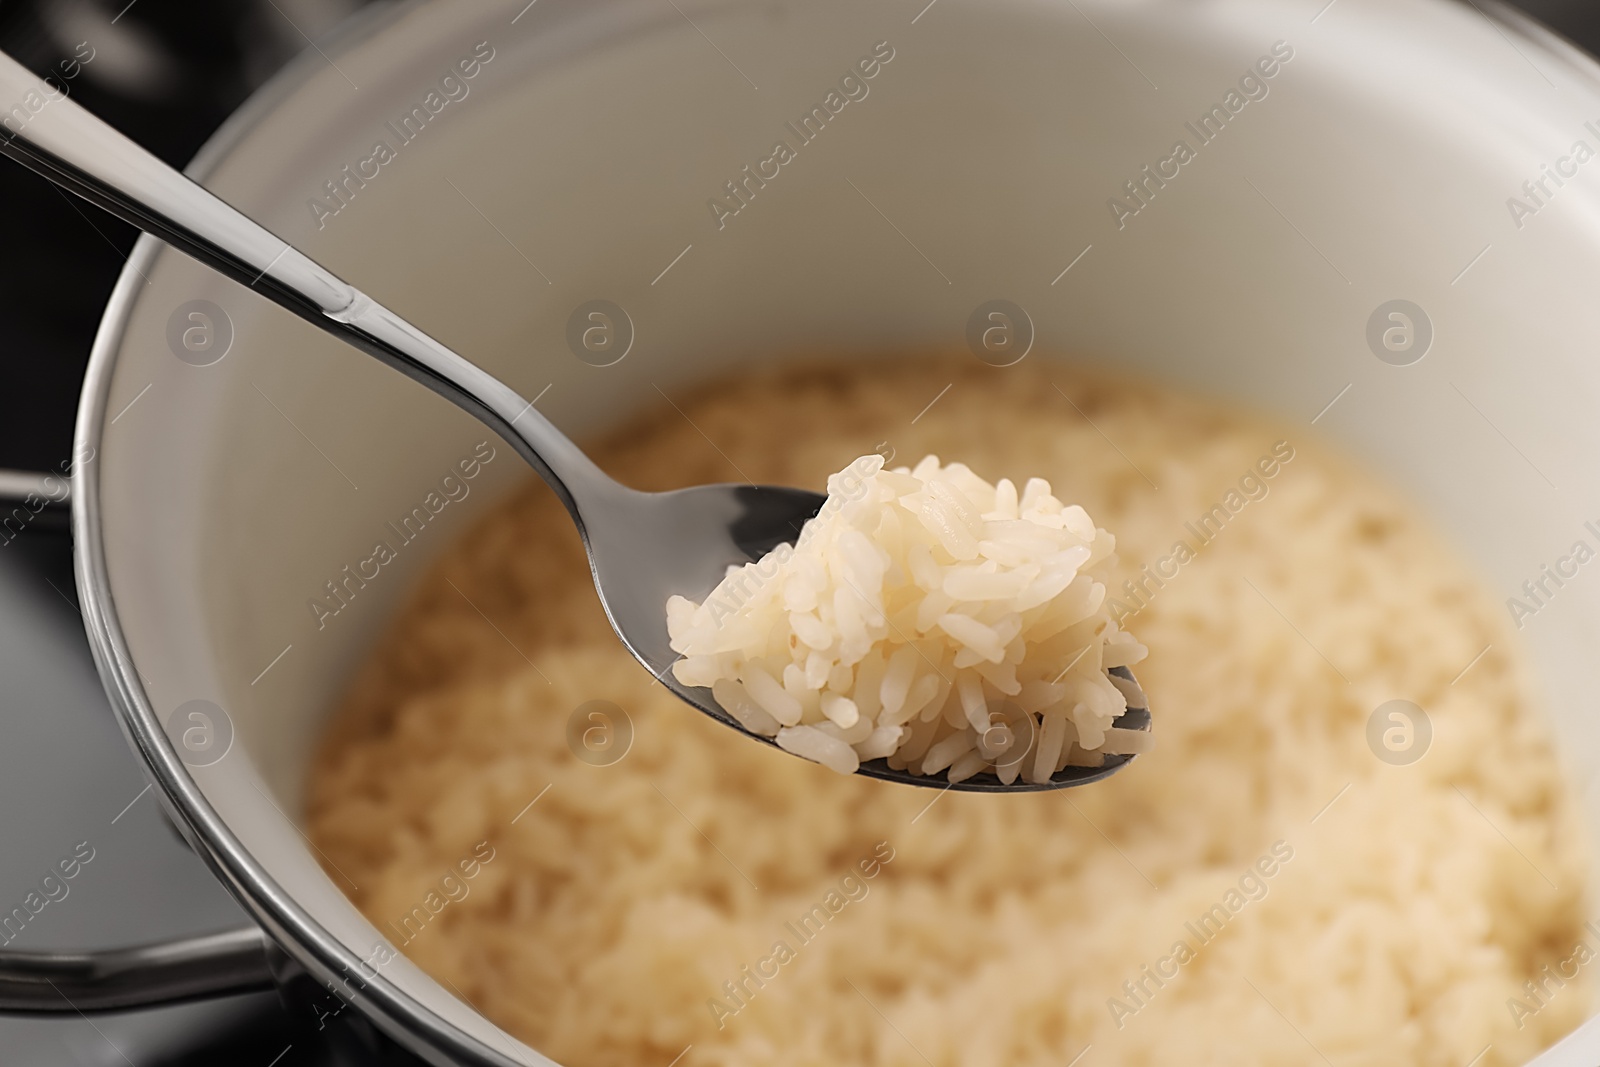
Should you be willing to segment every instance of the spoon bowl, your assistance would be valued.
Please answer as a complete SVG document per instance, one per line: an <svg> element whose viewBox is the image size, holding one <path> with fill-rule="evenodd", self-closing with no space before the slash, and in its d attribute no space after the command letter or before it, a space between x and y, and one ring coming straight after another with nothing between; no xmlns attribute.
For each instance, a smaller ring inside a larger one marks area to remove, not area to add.
<svg viewBox="0 0 1600 1067"><path fill-rule="evenodd" d="M670 670L679 657L670 647L663 605L672 594L701 602L724 577L728 568L757 560L781 544L794 542L805 522L818 513L826 497L800 489L742 484L714 484L661 493L643 493L626 489L602 500L592 522L580 521L597 590L612 626L634 657L678 697L723 724L775 749L775 739L747 730L715 701L709 688L684 685ZM856 774L908 785L973 792L1037 792L1087 784L1111 776L1133 760L1133 754L1107 755L1099 767L1064 767L1044 783L1027 782L1019 776L1009 783L987 771L953 784L942 777L893 768L885 757L863 761ZM1112 724L1121 729L1151 730L1149 707L1130 707ZM1129 668L1117 667L1108 672L1138 686Z"/></svg>
<svg viewBox="0 0 1600 1067"><path fill-rule="evenodd" d="M804 523L819 511L826 497L800 489L739 484L712 484L659 493L639 492L611 483L615 490L601 492L596 502L581 509L579 521L597 591L613 628L633 655L663 683L694 705L737 728L737 723L711 699L710 690L684 686L673 677L669 668L679 657L670 647L664 606L672 594L702 601L724 577L729 567L756 560L783 543L794 541Z"/></svg>

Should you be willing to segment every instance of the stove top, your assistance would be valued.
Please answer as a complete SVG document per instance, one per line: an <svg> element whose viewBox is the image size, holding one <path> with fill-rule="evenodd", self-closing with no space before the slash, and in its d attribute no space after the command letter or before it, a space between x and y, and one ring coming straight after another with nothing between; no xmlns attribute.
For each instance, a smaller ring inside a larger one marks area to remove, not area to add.
<svg viewBox="0 0 1600 1067"><path fill-rule="evenodd" d="M0 929L0 942L24 950L105 948L236 928L247 919L168 823L116 724L97 680L79 615L65 524L43 517L0 546L0 890L0 915L19 905L62 858L77 855L81 866L63 898L51 900L16 933ZM224 118L289 58L367 0L0 0L0 48L36 71L65 81L76 99L174 164L184 164ZM137 233L131 228L67 197L18 166L0 165L0 203L7 205L8 234L0 253L0 291L10 295L0 353L0 494L4 497L7 470L50 471L68 459L78 390L98 318ZM99 1015L0 1016L0 1061L9 1067L129 1065L159 1067L223 1063L270 1067L416 1064L350 1012L327 1021L288 1008L270 991L154 1010ZM1523 0L1518 6L1592 51L1600 51L1600 9L1589 0Z"/></svg>
<svg viewBox="0 0 1600 1067"><path fill-rule="evenodd" d="M69 540L64 531L31 528L0 550L0 814L0 912L10 913L64 857L82 861L64 896L49 901L18 930L0 930L7 947L22 950L105 948L237 928L249 921L167 821L129 750L100 689L77 608ZM0 1018L0 1061L10 1067L85 1065L168 1067L221 1063L284 1067L419 1063L386 1046L354 1013L343 1013L322 1027L310 1013L290 1013L271 992L129 1013Z"/></svg>

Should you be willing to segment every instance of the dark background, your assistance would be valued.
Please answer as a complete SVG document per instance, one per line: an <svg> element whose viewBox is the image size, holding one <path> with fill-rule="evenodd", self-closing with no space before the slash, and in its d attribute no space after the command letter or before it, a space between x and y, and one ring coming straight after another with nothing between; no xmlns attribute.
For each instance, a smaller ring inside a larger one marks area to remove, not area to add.
<svg viewBox="0 0 1600 1067"><path fill-rule="evenodd" d="M184 167L222 120L285 62L367 0L132 0L0 0L0 49L41 76L60 73L80 42L88 42L96 54L68 84L73 99L175 166ZM67 458L79 388L100 315L137 234L133 228L66 194L11 162L0 160L0 293L4 294L4 324L0 328L0 468L47 471Z"/></svg>
<svg viewBox="0 0 1600 1067"><path fill-rule="evenodd" d="M289 58L368 0L132 0L0 0L0 48L43 76L72 55L78 42L90 41L97 55L71 83L73 98L174 165L184 166L218 124ZM4 325L0 327L0 468L46 471L68 458L77 395L98 319L136 234L132 228L66 196L18 166L0 162L0 204L5 220L0 246L0 294L4 294ZM1600 4L1593 0L1523 0L1517 5L1590 51L1600 53Z"/></svg>

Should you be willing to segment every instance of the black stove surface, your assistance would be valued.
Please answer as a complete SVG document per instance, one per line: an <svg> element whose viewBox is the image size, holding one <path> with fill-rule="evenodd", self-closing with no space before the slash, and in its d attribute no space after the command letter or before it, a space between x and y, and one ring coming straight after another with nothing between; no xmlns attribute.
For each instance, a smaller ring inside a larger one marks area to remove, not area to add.
<svg viewBox="0 0 1600 1067"><path fill-rule="evenodd" d="M61 525L40 521L0 547L0 912L9 912L56 862L82 843L94 852L65 898L49 903L7 946L18 949L82 949L128 945L240 926L243 914L166 821L108 708L93 668L76 603L69 541ZM0 48L36 71L67 80L74 98L175 165L183 165L224 118L292 56L367 0L0 0ZM0 293L7 295L5 325L0 335L0 469L49 471L68 458L77 394L100 313L137 234L130 227L73 200L19 167L0 162L0 203L5 206L7 233L0 250ZM0 1064L10 1067L234 1065L284 1067L418 1063L382 1042L351 1012L321 1024L314 1014L289 1011L272 992L168 1008L108 1015L0 1016ZM1600 51L1600 8L1590 0L1524 0L1518 6L1592 51Z"/></svg>

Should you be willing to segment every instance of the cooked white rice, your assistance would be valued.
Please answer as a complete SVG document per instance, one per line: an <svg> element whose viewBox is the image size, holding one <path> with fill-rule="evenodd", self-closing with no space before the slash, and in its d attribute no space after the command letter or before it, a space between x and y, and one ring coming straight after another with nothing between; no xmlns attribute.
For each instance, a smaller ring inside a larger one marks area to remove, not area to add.
<svg viewBox="0 0 1600 1067"><path fill-rule="evenodd" d="M752 733L775 738L778 746L844 774L855 773L861 761L886 756L889 767L945 776L952 784L987 771L1009 785L1019 777L1040 784L1067 766L1101 766L1108 736L1119 751L1147 751L1150 733L1111 725L1127 710L1129 684L1106 671L1139 662L1147 651L1111 618L1104 582L1114 562L1114 539L1078 505L1064 506L1044 479L1030 478L1020 492L1009 478L992 485L959 462L943 466L936 455L890 471L877 454L862 456L828 480L827 500L795 541L730 571L701 604L676 595L665 606L679 682L711 689L718 703Z"/></svg>
<svg viewBox="0 0 1600 1067"><path fill-rule="evenodd" d="M579 540L554 495L534 482L447 552L378 647L331 724L310 783L306 824L334 880L405 954L508 1030L568 1067L815 1067L1068 1067L1295 1067L1518 1067L1593 1009L1594 962L1560 985L1551 980L1586 932L1590 856L1506 613L1404 502L1305 437L1160 390L1092 377L1036 357L1003 371L965 360L831 364L733 380L700 395L682 393L592 447L602 466L647 490L736 479L798 486L867 452L961 456L981 471L1038 473L1117 535L1120 560L1111 593L1131 605L1125 579L1149 591L1129 625L1152 652L1136 669L1157 714L1161 745L1109 780L1077 790L1002 797L906 788L831 771L766 747L686 707L631 661L598 608ZM1295 458L1160 588L1145 575L1286 436ZM1364 736L1373 708L1398 697L1418 702L1433 720L1433 744L1421 762L1399 768L1376 759ZM567 747L568 718L594 700L612 701L632 719L633 748L611 767L583 763ZM394 929L484 840L495 857L409 944ZM1192 925L1223 908L1227 927L1159 987L1150 979ZM782 939L795 954L758 987L752 979ZM821 906L827 925L806 943L788 930ZM869 879L860 867L882 841L894 857ZM1151 991L1135 1005L1123 983ZM754 991L734 1004L728 983Z"/></svg>

